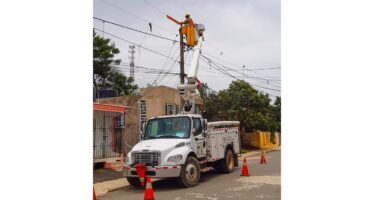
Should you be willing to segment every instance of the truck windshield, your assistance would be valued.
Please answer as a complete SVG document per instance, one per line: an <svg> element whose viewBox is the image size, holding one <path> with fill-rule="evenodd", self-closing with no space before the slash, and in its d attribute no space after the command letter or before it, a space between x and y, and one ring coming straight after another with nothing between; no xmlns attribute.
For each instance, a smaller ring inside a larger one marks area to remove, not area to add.
<svg viewBox="0 0 374 200"><path fill-rule="evenodd" d="M190 118L186 117L174 117L170 118L163 118L153 119L148 122L146 130L144 136L144 140L148 139L167 138L189 138L190 134L191 121Z"/></svg>

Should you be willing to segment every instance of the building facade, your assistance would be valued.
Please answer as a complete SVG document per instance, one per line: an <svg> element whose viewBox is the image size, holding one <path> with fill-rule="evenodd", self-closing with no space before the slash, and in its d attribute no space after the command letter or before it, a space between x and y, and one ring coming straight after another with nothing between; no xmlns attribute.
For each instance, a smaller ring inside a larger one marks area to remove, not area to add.
<svg viewBox="0 0 374 200"><path fill-rule="evenodd" d="M142 88L138 95L123 97L117 97L97 99L97 101L103 104L111 104L115 105L126 106L127 108L125 112L125 125L126 123L122 140L122 151L126 154L138 142L140 138L140 134L144 127L146 123L150 118L163 115L172 115L179 114L181 109L181 98L177 89L165 86L151 86L153 87ZM196 106L195 113L199 114L202 106L202 102L200 98L196 98L195 102Z"/></svg>
<svg viewBox="0 0 374 200"><path fill-rule="evenodd" d="M112 161L118 159L120 159L122 151L123 136L124 132L125 122L125 115L124 115L126 108L125 106L105 104L94 103L93 106L93 162L96 163Z"/></svg>

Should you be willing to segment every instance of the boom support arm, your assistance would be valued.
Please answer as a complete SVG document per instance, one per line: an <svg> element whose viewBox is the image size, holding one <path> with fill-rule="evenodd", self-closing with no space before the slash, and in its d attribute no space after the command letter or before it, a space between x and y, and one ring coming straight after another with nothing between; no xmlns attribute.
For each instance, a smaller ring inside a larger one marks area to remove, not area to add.
<svg viewBox="0 0 374 200"><path fill-rule="evenodd" d="M198 39L197 45L193 48L193 54L189 72L187 78L187 83L178 85L177 87L183 99L185 104L184 107L184 113L193 113L194 109L194 98L196 94L195 89L196 91L198 83L197 79L197 75L199 67L199 60L201 51L202 43L203 40L201 35Z"/></svg>
<svg viewBox="0 0 374 200"><path fill-rule="evenodd" d="M197 81L197 76L199 65L199 61L201 49L202 43L202 38L201 35L198 39L197 45L193 48L193 54L192 58L191 65L187 78L189 84L195 84Z"/></svg>

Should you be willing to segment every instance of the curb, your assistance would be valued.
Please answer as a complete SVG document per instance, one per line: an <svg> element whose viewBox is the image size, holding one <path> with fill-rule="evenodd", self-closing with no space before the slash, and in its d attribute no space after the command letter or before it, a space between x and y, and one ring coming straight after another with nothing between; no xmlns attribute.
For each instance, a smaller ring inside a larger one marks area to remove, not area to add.
<svg viewBox="0 0 374 200"><path fill-rule="evenodd" d="M127 181L126 178L120 178L118 179L107 181L96 183L94 185L95 190L96 194L96 196L101 196L109 192L115 191L130 185Z"/></svg>
<svg viewBox="0 0 374 200"><path fill-rule="evenodd" d="M277 146L279 147L275 147L267 149L259 150L248 152L244 154L243 154L238 158L241 160L245 159L244 158L260 154L263 150L264 152L265 153L277 151L280 151L281 150L281 146Z"/></svg>

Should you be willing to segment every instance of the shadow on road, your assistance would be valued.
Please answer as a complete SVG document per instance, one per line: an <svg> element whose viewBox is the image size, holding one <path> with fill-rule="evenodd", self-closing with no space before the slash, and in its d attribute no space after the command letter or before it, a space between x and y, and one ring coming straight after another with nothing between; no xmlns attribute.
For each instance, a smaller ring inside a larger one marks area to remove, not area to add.
<svg viewBox="0 0 374 200"><path fill-rule="evenodd" d="M153 189L161 192L162 191L167 191L172 190L174 191L186 189L180 186L179 186L178 182L176 178L170 178L166 179L161 179L153 181L152 179L152 185ZM206 184L221 176L230 175L228 174L224 174L213 171L209 171L209 172L202 173L200 178L199 185L197 186ZM127 186L119 190L131 193L144 193L144 188L135 187L131 186ZM235 168L233 174L237 170L239 170L239 168Z"/></svg>

